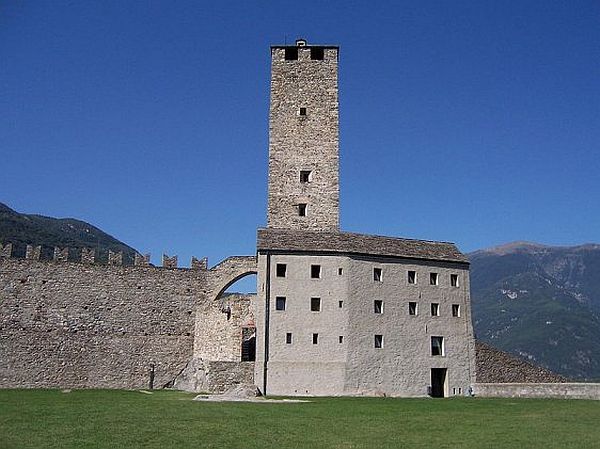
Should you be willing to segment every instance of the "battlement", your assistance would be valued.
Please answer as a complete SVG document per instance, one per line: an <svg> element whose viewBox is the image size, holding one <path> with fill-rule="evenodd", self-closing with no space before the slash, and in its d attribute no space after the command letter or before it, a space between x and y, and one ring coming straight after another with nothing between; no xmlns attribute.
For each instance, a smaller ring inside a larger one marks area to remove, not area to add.
<svg viewBox="0 0 600 449"><path fill-rule="evenodd" d="M88 248L54 247L50 257L42 258L42 245L27 244L24 256L20 257L13 252L13 243L7 243L4 244L0 243L0 259L18 259L38 262L57 263L78 263L86 265L94 265L125 266L123 252L118 252L108 251L108 259L106 263L101 262L98 258L98 251L94 248ZM170 256L162 254L162 266L156 266L150 263L151 256L149 253L143 254L136 253L133 262L133 267L150 267L160 269L184 269L202 271L208 271L208 258L204 257L200 259L192 256L189 268L187 267L178 267L178 255Z"/></svg>

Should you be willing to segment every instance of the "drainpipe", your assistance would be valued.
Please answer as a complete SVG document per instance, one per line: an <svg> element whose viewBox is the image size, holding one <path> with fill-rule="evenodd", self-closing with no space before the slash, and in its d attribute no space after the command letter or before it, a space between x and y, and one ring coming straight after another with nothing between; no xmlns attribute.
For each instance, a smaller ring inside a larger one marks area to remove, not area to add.
<svg viewBox="0 0 600 449"><path fill-rule="evenodd" d="M266 271L265 300L265 325L264 338L265 342L264 349L263 382L263 395L267 396L267 379L268 371L269 349L269 329L270 307L270 287L271 265L271 255L267 252Z"/></svg>

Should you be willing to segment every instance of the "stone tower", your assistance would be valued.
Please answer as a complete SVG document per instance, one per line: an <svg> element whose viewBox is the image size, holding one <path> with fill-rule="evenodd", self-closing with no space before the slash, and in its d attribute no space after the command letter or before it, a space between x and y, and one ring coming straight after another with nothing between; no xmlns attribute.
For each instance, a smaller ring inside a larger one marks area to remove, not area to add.
<svg viewBox="0 0 600 449"><path fill-rule="evenodd" d="M338 47L309 45L303 40L298 40L294 46L271 46L272 56L269 129L268 228L277 228L320 231L339 231L339 126L338 103Z"/></svg>

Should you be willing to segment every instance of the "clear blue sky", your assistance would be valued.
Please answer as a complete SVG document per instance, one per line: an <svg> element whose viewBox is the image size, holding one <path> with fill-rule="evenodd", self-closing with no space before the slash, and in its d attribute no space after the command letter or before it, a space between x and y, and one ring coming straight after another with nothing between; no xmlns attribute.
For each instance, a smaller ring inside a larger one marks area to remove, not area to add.
<svg viewBox="0 0 600 449"><path fill-rule="evenodd" d="M548 244L600 243L600 1L457 1L371 2L257 1L231 2L170 1L10 1L0 3L0 201L21 212L85 219L159 261L160 253L178 254L184 267L192 256L209 256L211 265L229 255L254 253L256 228L266 223L269 46L304 37L311 43L340 44L341 218L343 230L456 242L464 252L514 240L530 240Z"/></svg>

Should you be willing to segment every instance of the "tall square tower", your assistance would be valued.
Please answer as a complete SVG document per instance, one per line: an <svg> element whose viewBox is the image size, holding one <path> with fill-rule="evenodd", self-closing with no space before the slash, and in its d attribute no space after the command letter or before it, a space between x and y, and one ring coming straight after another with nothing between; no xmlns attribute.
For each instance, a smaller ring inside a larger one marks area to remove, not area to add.
<svg viewBox="0 0 600 449"><path fill-rule="evenodd" d="M268 228L293 229L319 231L339 231L339 155L338 46L313 46L299 39L294 46L271 46L271 80L269 126Z"/></svg>

